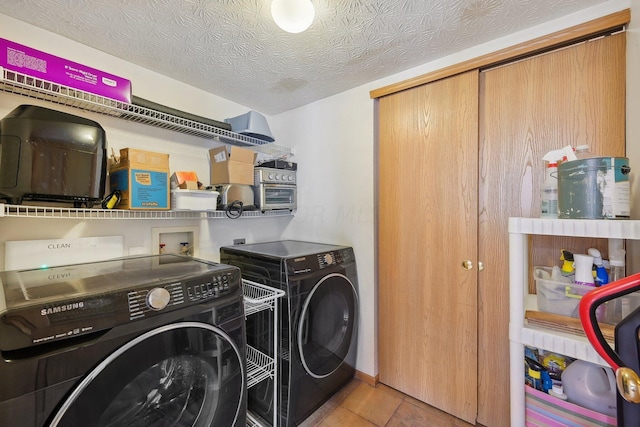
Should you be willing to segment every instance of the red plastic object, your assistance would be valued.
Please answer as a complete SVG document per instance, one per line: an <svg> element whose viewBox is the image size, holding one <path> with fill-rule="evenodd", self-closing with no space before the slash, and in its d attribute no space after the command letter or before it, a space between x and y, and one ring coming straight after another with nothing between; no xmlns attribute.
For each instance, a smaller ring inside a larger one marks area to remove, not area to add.
<svg viewBox="0 0 640 427"><path fill-rule="evenodd" d="M612 349L603 336L598 324L596 317L596 311L598 306L608 301L631 293L640 290L640 273L638 273L601 287L596 288L582 297L579 306L579 314L582 325L586 335L589 341L599 355L616 371L621 367L625 366L617 353Z"/></svg>

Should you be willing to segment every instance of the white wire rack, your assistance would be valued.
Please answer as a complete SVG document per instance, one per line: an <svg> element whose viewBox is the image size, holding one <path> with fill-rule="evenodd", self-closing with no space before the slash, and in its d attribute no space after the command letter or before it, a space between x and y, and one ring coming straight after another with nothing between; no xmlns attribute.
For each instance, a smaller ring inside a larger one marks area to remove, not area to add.
<svg viewBox="0 0 640 427"><path fill-rule="evenodd" d="M276 300L285 295L284 291L262 285L258 283L243 279L243 288L245 311L245 317L263 310L274 310Z"/></svg>
<svg viewBox="0 0 640 427"><path fill-rule="evenodd" d="M0 217L42 218L86 220L99 219L97 220L120 219L132 220L137 219L149 220L158 219L191 219L196 218L205 219L228 218L225 211L198 211L150 210L143 211L114 209L110 210L100 209L74 208L15 205L0 203ZM278 217L283 216L292 216L294 212L287 210L272 210L263 212L259 211L243 211L240 218Z"/></svg>
<svg viewBox="0 0 640 427"><path fill-rule="evenodd" d="M247 414L247 427L262 427L262 425L249 411Z"/></svg>
<svg viewBox="0 0 640 427"><path fill-rule="evenodd" d="M267 154L276 155L285 158L293 155L293 150L287 147L232 132L221 128L139 106L115 100L54 83L0 67L0 90L29 97L96 113L179 132L238 146L249 146L254 150Z"/></svg>
<svg viewBox="0 0 640 427"><path fill-rule="evenodd" d="M254 348L250 346L247 346L247 388L250 388L268 378L273 378L274 368L274 359Z"/></svg>
<svg viewBox="0 0 640 427"><path fill-rule="evenodd" d="M258 312L266 310L272 311L273 332L273 354L277 354L278 336L278 307L277 300L286 294L284 291L266 286L255 282L243 279L243 289L245 312L245 316L249 316ZM249 388L268 378L273 379L273 426L278 426L278 400L279 394L277 376L277 371L278 367L275 359L265 354L250 346L247 346L247 384ZM261 426L259 421L248 413L247 416L247 426Z"/></svg>

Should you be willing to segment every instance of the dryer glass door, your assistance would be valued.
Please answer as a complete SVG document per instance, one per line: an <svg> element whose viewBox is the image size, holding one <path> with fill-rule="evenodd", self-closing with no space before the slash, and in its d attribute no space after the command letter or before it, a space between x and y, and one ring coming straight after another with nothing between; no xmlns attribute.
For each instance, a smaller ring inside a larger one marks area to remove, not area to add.
<svg viewBox="0 0 640 427"><path fill-rule="evenodd" d="M126 426L153 427L174 426L193 427L219 425L235 426L240 412L247 409L243 403L245 386L244 358L232 339L222 330L212 325L196 322L184 322L167 325L150 331L125 344L104 360L74 389L52 420L51 426Z"/></svg>
<svg viewBox="0 0 640 427"><path fill-rule="evenodd" d="M312 289L305 300L298 325L298 349L302 363L308 374L316 378L323 378L329 376L345 361L351 345L352 339L356 337L358 303L356 290L353 284L345 275L334 273L323 277Z"/></svg>

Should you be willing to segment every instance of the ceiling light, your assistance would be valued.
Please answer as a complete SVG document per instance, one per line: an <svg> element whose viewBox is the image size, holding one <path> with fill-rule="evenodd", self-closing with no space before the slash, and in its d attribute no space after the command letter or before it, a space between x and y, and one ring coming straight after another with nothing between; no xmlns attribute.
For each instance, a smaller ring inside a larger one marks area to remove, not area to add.
<svg viewBox="0 0 640 427"><path fill-rule="evenodd" d="M314 7L310 0L273 0L271 6L272 17L278 26L285 31L292 33L299 33L306 30L311 24L314 18L315 12Z"/></svg>

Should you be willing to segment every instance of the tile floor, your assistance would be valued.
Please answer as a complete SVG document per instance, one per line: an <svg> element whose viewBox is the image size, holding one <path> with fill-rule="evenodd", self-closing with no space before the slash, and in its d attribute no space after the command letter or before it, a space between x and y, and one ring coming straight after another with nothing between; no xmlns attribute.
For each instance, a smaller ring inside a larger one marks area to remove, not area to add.
<svg viewBox="0 0 640 427"><path fill-rule="evenodd" d="M300 427L427 427L468 427L472 425L428 405L387 386L380 384L374 387L355 378L302 423Z"/></svg>

